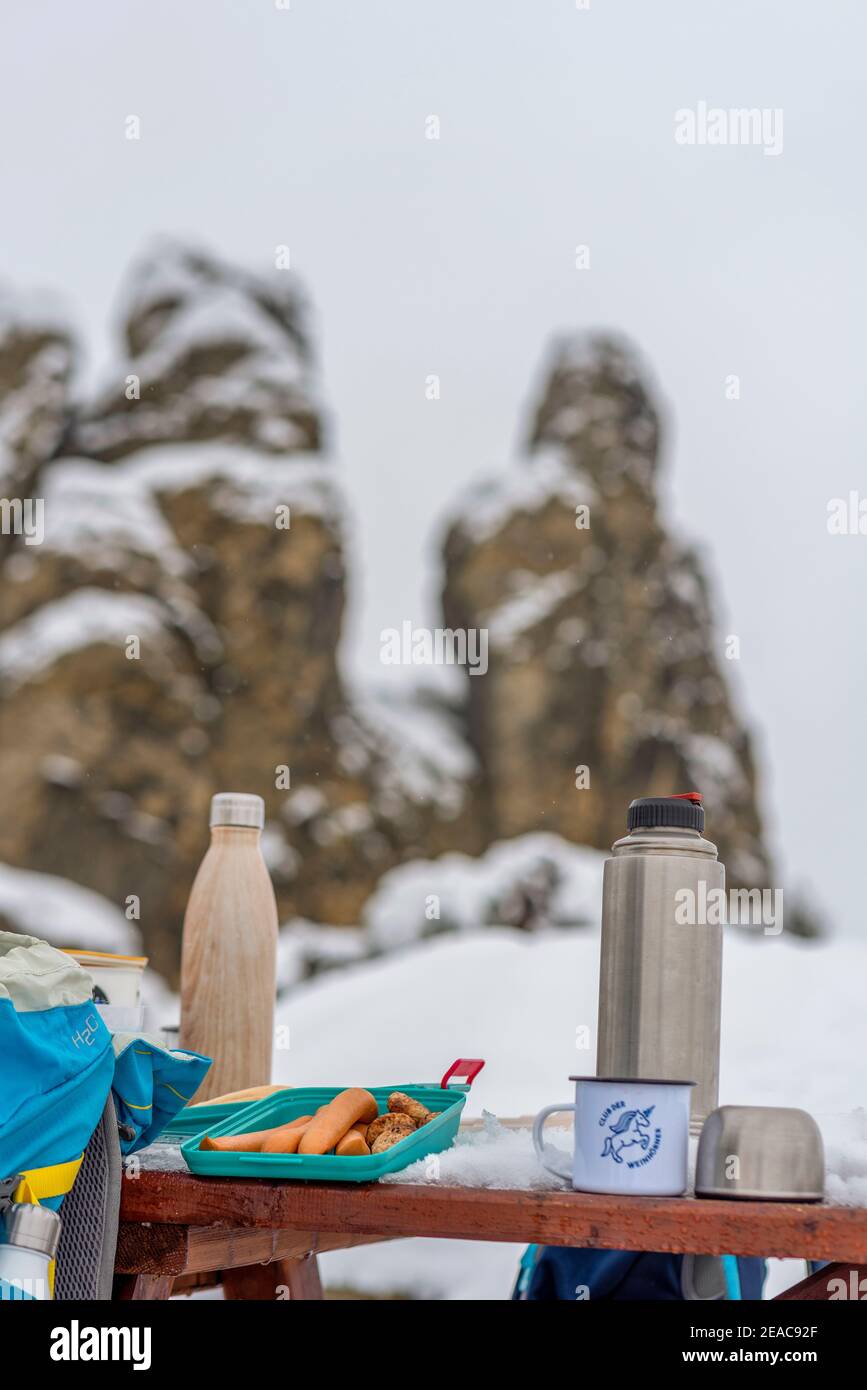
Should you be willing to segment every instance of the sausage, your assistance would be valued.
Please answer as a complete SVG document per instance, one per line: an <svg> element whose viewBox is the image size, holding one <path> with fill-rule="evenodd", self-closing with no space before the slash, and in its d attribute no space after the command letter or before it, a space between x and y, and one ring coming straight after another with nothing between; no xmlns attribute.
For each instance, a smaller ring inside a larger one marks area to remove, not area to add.
<svg viewBox="0 0 867 1390"><path fill-rule="evenodd" d="M291 1154L297 1152L300 1141L312 1121L312 1117L305 1117L305 1123L297 1122L290 1126L281 1127L269 1133L262 1142L260 1151L264 1153Z"/></svg>
<svg viewBox="0 0 867 1390"><path fill-rule="evenodd" d="M205 1134L202 1138L199 1145L200 1150L209 1151L257 1152L263 1139L270 1131L260 1131L236 1135L221 1136L213 1138Z"/></svg>
<svg viewBox="0 0 867 1390"><path fill-rule="evenodd" d="M338 1094L322 1111L318 1112L303 1136L297 1150L302 1154L325 1154L334 1147L357 1121L366 1123L374 1119L378 1111L377 1102L370 1092L360 1088L350 1088Z"/></svg>
<svg viewBox="0 0 867 1390"><path fill-rule="evenodd" d="M246 1152L257 1152L262 1151L263 1142L277 1135L281 1135L298 1127L305 1126L313 1117L305 1115L275 1129L214 1137L204 1135L200 1142L199 1149L207 1151Z"/></svg>
<svg viewBox="0 0 867 1390"><path fill-rule="evenodd" d="M369 1156L370 1148L366 1141L364 1132L368 1126L358 1125L350 1128L346 1134L335 1146L335 1155L342 1157L354 1157Z"/></svg>

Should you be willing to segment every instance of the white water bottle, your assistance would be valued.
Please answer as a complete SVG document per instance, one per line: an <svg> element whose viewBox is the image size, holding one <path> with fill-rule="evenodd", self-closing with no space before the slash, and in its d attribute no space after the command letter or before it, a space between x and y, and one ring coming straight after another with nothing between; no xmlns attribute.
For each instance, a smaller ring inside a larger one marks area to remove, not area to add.
<svg viewBox="0 0 867 1390"><path fill-rule="evenodd" d="M61 1229L61 1220L57 1213L46 1207L28 1203L13 1203L6 1212L0 1233L0 1299L50 1300L49 1264L55 1257Z"/></svg>

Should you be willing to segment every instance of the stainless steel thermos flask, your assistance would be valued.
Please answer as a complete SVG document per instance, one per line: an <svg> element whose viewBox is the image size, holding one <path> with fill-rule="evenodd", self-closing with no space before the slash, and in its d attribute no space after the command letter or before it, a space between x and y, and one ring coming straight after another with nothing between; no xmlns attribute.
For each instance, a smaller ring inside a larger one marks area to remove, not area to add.
<svg viewBox="0 0 867 1390"><path fill-rule="evenodd" d="M711 890L724 890L724 867L718 860L716 846L704 837L704 813L699 792L673 796L640 798L631 802L627 818L628 834L616 842L604 867L597 1062L597 1076L648 1079L693 1080L690 1127L695 1133L718 1102L722 945L722 924L708 924L706 906Z"/></svg>

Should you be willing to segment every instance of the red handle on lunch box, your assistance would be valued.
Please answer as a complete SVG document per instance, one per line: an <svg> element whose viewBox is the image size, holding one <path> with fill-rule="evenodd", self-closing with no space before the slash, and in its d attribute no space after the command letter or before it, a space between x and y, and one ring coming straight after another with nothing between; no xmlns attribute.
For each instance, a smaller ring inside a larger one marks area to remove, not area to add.
<svg viewBox="0 0 867 1390"><path fill-rule="evenodd" d="M458 1058L450 1067L443 1076L440 1084L442 1088L446 1089L451 1078L455 1076L464 1078L469 1086L485 1064L484 1059L476 1059Z"/></svg>

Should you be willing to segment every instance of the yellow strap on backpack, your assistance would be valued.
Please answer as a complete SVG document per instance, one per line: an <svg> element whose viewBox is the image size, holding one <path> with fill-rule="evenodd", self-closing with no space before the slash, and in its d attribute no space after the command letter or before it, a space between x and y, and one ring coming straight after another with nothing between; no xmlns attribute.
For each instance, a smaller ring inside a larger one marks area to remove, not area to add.
<svg viewBox="0 0 867 1390"><path fill-rule="evenodd" d="M83 1158L83 1154L76 1159L61 1163L22 1171L21 1180L12 1197L13 1202L25 1202L37 1204L47 1199L66 1195L72 1188Z"/></svg>
<svg viewBox="0 0 867 1390"><path fill-rule="evenodd" d="M44 1200L65 1195L71 1190L83 1159L83 1154L76 1159L63 1163L25 1170L21 1175L21 1179L12 1197L12 1201L39 1204ZM55 1261L51 1260L48 1273L50 1296L54 1297Z"/></svg>

